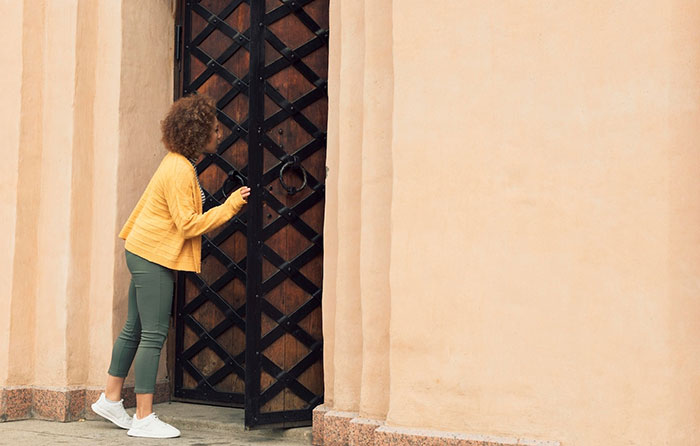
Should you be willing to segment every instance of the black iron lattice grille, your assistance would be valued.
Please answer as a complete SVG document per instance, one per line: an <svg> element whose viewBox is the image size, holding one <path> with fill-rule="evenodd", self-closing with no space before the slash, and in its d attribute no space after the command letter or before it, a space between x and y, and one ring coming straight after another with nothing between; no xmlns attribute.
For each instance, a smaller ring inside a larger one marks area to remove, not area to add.
<svg viewBox="0 0 700 446"><path fill-rule="evenodd" d="M315 0L271 1L244 0L185 2L182 10L184 23L182 94L206 91L217 77L217 118L228 130L216 153L203 159L196 167L201 178L212 168L226 173L226 180L205 185L205 210L224 201L226 195L243 183L253 188L245 210L212 237L203 237L202 255L204 261L209 255L226 268L225 272L208 283L200 274L180 274L178 279L175 369L175 396L233 405L246 403L246 426L310 421L312 408L323 401L323 392L314 392L300 382L299 377L312 366L322 360L322 340L305 330L299 323L321 306L321 284L309 279L301 270L308 263L322 255L322 234L310 226L301 216L324 199L325 187L312 173L304 172L307 194L290 207L266 187L279 180L284 165L301 166L316 153L325 149L326 132L305 115L305 109L327 97L327 82L304 62L304 58L328 45L328 29L319 25L303 8ZM291 367L283 367L265 353L268 348L285 335L290 335L307 349L307 353ZM310 297L290 313L283 311L266 298L267 294L284 281L291 281ZM310 243L299 253L288 259L278 253L266 242L285 227L291 227ZM268 80L272 77L288 69L297 70L313 88L291 101ZM286 120L292 120L312 138L289 153L267 133ZM270 26L292 15L315 36L294 49L285 44L285 36L277 35ZM261 408L287 388L307 405L300 409L262 412ZM216 339L234 326L246 333L245 350L235 353L230 351ZM236 233L245 235L247 245L246 256L237 261L221 246ZM192 314L207 303L213 304L224 317L214 326L208 328ZM235 278L245 284L246 301L241 306L232 305L222 292ZM199 369L192 359L207 348L220 359L220 365L208 374ZM216 385L232 374L245 380L245 394L221 391ZM249 52L249 70L237 75L227 64L240 50ZM242 6L249 8L249 21L245 30L236 29L230 22L230 16ZM233 163L226 151L241 142L247 146L247 165ZM225 110L245 96L249 112L236 120ZM218 55L206 50L203 44L216 33L219 42L226 41ZM197 341L184 348L184 326L196 334ZM263 335L260 324L263 315L276 323L275 327ZM262 210L264 205L279 215L267 223L263 223ZM265 43L280 54L265 65ZM276 267L276 272L263 279L263 259ZM183 388L183 373L187 373L197 383L195 388ZM280 108L265 117L265 98ZM263 372L275 380L265 388L261 387L261 376ZM265 152L276 160L273 166L265 170ZM196 294L186 301L185 286L196 288ZM193 19L206 24L193 33ZM195 60L199 70L194 70L190 59Z"/></svg>

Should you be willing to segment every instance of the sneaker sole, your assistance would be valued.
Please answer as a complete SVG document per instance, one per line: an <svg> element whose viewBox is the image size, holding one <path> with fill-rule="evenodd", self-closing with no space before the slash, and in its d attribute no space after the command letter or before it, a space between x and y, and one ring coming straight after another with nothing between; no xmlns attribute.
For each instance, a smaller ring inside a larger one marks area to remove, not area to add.
<svg viewBox="0 0 700 446"><path fill-rule="evenodd" d="M180 436L180 434L172 435L157 435L150 432L132 429L128 430L127 435L134 437L157 438L163 439L168 438L175 438Z"/></svg>
<svg viewBox="0 0 700 446"><path fill-rule="evenodd" d="M131 429L131 426L124 425L119 422L115 419L114 419L107 413L101 410L101 408L94 403L91 405L91 409L97 414L116 425L121 428L124 429Z"/></svg>

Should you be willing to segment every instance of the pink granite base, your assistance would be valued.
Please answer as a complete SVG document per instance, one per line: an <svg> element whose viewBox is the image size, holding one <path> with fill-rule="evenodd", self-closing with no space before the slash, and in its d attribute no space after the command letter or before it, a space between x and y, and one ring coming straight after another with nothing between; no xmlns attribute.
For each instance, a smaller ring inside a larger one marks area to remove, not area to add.
<svg viewBox="0 0 700 446"><path fill-rule="evenodd" d="M34 387L32 390L33 401L32 402L32 418L62 421L76 421L82 417L85 409L85 388L44 388Z"/></svg>
<svg viewBox="0 0 700 446"><path fill-rule="evenodd" d="M351 421L359 415L354 412L329 411L324 415L323 428L323 446L349 446L352 428Z"/></svg>
<svg viewBox="0 0 700 446"><path fill-rule="evenodd" d="M93 403L98 400L100 395L104 390L104 388L91 387L86 389L86 407L85 414L84 418L88 420L95 420L101 419L103 418L93 412L90 407Z"/></svg>
<svg viewBox="0 0 700 446"><path fill-rule="evenodd" d="M312 446L323 446L323 426L324 418L328 410L325 405L320 405L315 407L312 413Z"/></svg>
<svg viewBox="0 0 700 446"><path fill-rule="evenodd" d="M32 399L32 393L31 389L23 387L8 387L4 388L0 388L0 421L9 421L25 419L31 417Z"/></svg>
<svg viewBox="0 0 700 446"><path fill-rule="evenodd" d="M383 421L357 417L358 413L334 411L320 405L313 413L313 446L320 446L561 446L558 441L479 435L471 435L454 432L420 429L394 427L386 426Z"/></svg>
<svg viewBox="0 0 700 446"><path fill-rule="evenodd" d="M375 432L377 428L381 427L384 423L378 420L358 417L350 421L350 437L349 446L375 446Z"/></svg>
<svg viewBox="0 0 700 446"><path fill-rule="evenodd" d="M374 440L376 445L399 446L516 446L560 446L560 443L555 441L522 439L513 437L503 437L479 435L470 435L452 432L381 426L374 431Z"/></svg>
<svg viewBox="0 0 700 446"><path fill-rule="evenodd" d="M99 398L102 388L69 387L45 387L27 386L25 387L10 387L0 388L0 422L33 418L65 422L83 419L99 419L97 415L92 412L90 405ZM170 390L168 382L156 384L155 403L170 401ZM132 387L124 389L126 407L135 407L135 397Z"/></svg>

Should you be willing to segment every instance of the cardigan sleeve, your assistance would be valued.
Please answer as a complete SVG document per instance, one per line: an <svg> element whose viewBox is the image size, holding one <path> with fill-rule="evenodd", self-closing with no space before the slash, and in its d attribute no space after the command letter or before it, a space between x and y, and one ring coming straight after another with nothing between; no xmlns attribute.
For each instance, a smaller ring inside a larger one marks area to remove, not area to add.
<svg viewBox="0 0 700 446"><path fill-rule="evenodd" d="M183 234L186 239L201 235L217 228L236 215L247 202L241 195L240 189L236 191L222 204L213 208L202 214L198 213L193 200L194 195L199 199L200 193L194 194L194 188L195 182L190 178L191 174L183 169L178 169L167 183L163 184L164 194L171 217L176 226Z"/></svg>

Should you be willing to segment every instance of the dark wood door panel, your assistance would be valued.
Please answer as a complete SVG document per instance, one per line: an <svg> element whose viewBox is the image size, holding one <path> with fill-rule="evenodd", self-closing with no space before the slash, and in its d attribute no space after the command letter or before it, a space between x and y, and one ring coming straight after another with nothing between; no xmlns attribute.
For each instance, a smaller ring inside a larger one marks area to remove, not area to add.
<svg viewBox="0 0 700 446"><path fill-rule="evenodd" d="M227 194L244 183L254 189L243 212L222 228L204 236L202 274L178 274L175 333L174 398L245 407L247 426L309 424L313 407L323 401L321 307L326 125L327 116L328 0L193 0L180 3L182 34L178 95L205 93L215 98L224 136L216 154L202 158L196 167L206 196L205 209L224 201Z"/></svg>

